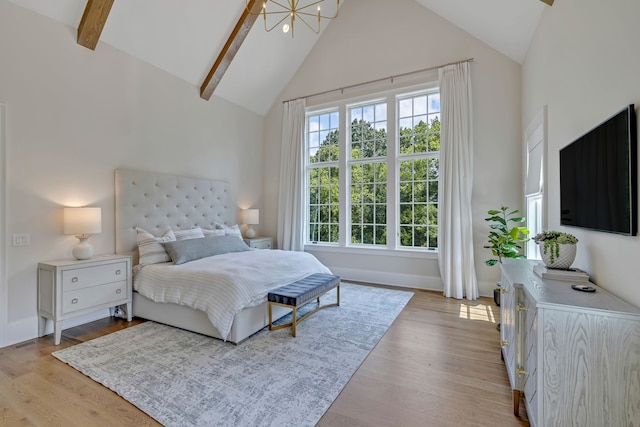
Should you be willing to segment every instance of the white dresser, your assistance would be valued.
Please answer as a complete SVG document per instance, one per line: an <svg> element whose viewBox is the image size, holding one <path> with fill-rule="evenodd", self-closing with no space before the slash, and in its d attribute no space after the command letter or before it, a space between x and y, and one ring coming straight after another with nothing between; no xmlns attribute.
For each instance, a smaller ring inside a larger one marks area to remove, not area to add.
<svg viewBox="0 0 640 427"><path fill-rule="evenodd" d="M570 282L543 280L533 272L533 266L540 261L508 260L502 267L501 326L501 346L514 397L514 413L518 413L518 403L523 393L531 426L570 426L591 427L640 426L640 310L603 289L594 285L596 292L590 293L573 290Z"/></svg>
<svg viewBox="0 0 640 427"><path fill-rule="evenodd" d="M132 312L131 308L132 298L131 261L130 256L114 255L93 256L90 260L61 260L38 263L38 293L39 337L45 334L46 320L51 319L54 323L54 342L56 346L60 343L63 320L99 310L121 306L126 310L127 319L131 322Z"/></svg>

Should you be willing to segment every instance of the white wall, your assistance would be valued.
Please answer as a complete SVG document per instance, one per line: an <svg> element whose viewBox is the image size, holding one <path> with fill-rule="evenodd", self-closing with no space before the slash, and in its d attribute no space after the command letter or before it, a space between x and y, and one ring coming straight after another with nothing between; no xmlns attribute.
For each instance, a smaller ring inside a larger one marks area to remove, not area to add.
<svg viewBox="0 0 640 427"><path fill-rule="evenodd" d="M486 267L483 261L489 258L489 251L482 248L489 231L485 218L487 210L505 205L518 208L521 203L521 86L519 65L412 0L349 0L341 6L339 17L331 23L281 96L280 101L456 61L473 57L472 71L475 157L474 163L475 181L473 192L474 238L476 265L482 295L490 295L499 276L499 269ZM337 273L346 278L442 290L437 263L434 256L406 258L341 254L315 251L313 253ZM266 230L275 237L282 112L281 102L277 102L266 117L265 170Z"/></svg>
<svg viewBox="0 0 640 427"><path fill-rule="evenodd" d="M14 233L30 233L31 246L7 248L7 282L0 284L8 292L8 344L36 336L36 269L39 261L69 257L77 238L62 234L62 206L79 204L103 207L103 232L90 238L97 254L114 253L114 169L121 167L228 180L239 207L260 207L261 199L263 118L214 96L210 101L200 100L198 88L100 42L94 52L76 44L76 30L5 1L0 0L0 104L6 104L7 176L7 203L1 207L6 212L8 238Z"/></svg>
<svg viewBox="0 0 640 427"><path fill-rule="evenodd" d="M548 163L547 184L548 191L547 228L570 232L579 238L577 259L574 265L587 271L595 282L640 308L640 263L637 258L640 253L640 237L630 237L559 226L559 150L628 104L635 103L637 108L640 104L640 57L638 53L640 2L633 0L619 0L604 2L593 0L564 0L556 2L545 12L523 66L523 122L527 123L543 105L548 104Z"/></svg>

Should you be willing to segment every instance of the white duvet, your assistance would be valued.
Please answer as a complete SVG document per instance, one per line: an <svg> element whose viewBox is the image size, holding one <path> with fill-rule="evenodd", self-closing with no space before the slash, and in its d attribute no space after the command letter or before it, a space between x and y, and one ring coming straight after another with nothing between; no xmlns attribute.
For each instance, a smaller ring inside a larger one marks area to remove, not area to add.
<svg viewBox="0 0 640 427"><path fill-rule="evenodd" d="M275 250L253 250L213 256L177 265L166 263L147 265L140 269L134 276L134 289L147 298L156 302L184 305L206 312L208 318L225 340L229 334L235 314L246 308L258 305L266 300L269 291L297 280L314 273L332 273L329 269L318 261L313 255L303 252Z"/></svg>

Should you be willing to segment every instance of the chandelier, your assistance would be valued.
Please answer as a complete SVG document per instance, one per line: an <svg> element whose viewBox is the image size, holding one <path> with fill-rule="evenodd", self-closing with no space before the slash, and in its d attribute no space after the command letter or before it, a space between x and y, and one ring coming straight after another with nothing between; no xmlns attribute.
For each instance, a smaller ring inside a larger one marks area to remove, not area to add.
<svg viewBox="0 0 640 427"><path fill-rule="evenodd" d="M282 30L285 34L291 31L292 38L294 33L294 26L297 20L302 22L315 33L319 35L320 29L321 19L333 19L338 16L338 12L340 0L336 0L336 7L334 16L326 16L322 15L320 4L325 0L286 0L285 2L276 0L265 0L259 13L253 13L250 9L249 0L245 0L247 12L253 15L263 15L265 30L269 32L282 24ZM317 21L317 26L310 24ZM315 12L311 9L315 6ZM268 15L270 23L268 23Z"/></svg>

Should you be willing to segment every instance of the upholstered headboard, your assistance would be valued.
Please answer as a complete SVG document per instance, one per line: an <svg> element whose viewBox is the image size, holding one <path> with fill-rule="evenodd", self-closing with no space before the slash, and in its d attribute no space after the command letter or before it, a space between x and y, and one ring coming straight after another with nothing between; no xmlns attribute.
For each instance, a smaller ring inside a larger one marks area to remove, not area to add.
<svg viewBox="0 0 640 427"><path fill-rule="evenodd" d="M169 226L174 229L186 229L196 226L207 228L215 228L215 222L231 225L235 222L236 208L230 197L228 182L124 169L116 169L115 174L115 240L117 253L133 253L137 247L136 227L142 228L156 235L160 235Z"/></svg>

